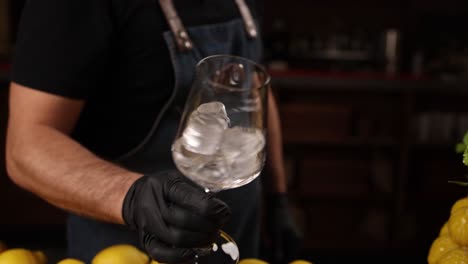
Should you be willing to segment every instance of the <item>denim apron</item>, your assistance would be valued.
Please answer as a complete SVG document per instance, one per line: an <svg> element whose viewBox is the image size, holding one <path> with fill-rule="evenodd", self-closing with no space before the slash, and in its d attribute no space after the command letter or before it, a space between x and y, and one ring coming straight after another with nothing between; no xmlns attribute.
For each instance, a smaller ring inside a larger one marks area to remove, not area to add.
<svg viewBox="0 0 468 264"><path fill-rule="evenodd" d="M172 159L171 148L191 85L194 78L196 65L202 58L217 54L229 54L245 57L258 62L261 55L261 43L256 30L256 26L246 5L243 0L235 0L239 8L241 17L224 23L197 26L185 28L177 14L171 0L159 0L160 4L170 27L170 31L164 32L164 38L170 52L175 79L175 85L171 96L167 103L156 117L152 127L140 144L114 162L128 169L145 174L171 169L176 169ZM232 236L238 244L241 258L258 257L259 245L259 232L260 196L261 188L260 179L258 178L245 186L221 192L216 194L231 207L232 216L223 230ZM68 219L67 227L68 255L90 263L92 258L101 250L109 246L122 243L131 244L141 248L136 232L132 232L123 226L101 222L71 214Z"/></svg>

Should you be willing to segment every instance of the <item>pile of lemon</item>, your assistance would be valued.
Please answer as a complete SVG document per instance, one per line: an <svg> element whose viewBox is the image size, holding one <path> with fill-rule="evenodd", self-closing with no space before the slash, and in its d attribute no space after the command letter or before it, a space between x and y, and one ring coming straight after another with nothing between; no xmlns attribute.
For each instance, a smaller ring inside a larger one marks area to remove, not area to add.
<svg viewBox="0 0 468 264"><path fill-rule="evenodd" d="M123 244L119 244L104 249L97 254L93 259L91 263L94 264L158 264L158 262L150 260L149 257L137 248L131 245ZM0 251L0 264L46 264L48 263L46 255L41 251L34 251L22 248L18 248L6 249L6 246L2 243L0 243L3 247L3 252ZM67 258L59 261L57 264L85 264L85 262L77 259Z"/></svg>
<svg viewBox="0 0 468 264"><path fill-rule="evenodd" d="M0 264L14 264L18 263L25 264L46 264L47 260L46 255L41 251L33 251L21 248L7 249L4 243L0 242Z"/></svg>
<svg viewBox="0 0 468 264"><path fill-rule="evenodd" d="M443 225L438 235L431 245L427 258L428 264L464 264L468 263L468 197L465 197L458 200L452 205L449 218Z"/></svg>
<svg viewBox="0 0 468 264"><path fill-rule="evenodd" d="M158 264L158 262L150 259L148 255L144 253L134 246L126 244L120 244L118 245L114 245L104 249L97 254L92 260L91 264ZM41 251L36 251L20 248L7 249L4 243L0 242L0 264L47 264L47 256ZM239 264L268 264L268 263L258 259L244 259L239 262ZM58 262L57 264L85 264L84 262L76 259L67 258ZM303 260L297 260L290 263L291 264L314 264Z"/></svg>

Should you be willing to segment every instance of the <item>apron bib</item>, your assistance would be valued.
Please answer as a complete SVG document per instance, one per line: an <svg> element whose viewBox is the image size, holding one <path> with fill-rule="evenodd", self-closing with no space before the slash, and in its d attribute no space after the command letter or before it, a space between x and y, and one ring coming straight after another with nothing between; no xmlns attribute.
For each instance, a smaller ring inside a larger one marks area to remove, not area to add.
<svg viewBox="0 0 468 264"><path fill-rule="evenodd" d="M222 23L184 28L175 10L171 0L160 0L161 6L170 26L171 30L164 33L164 38L170 53L175 79L175 83L171 97L155 119L153 126L139 145L120 157L115 162L127 169L145 174L154 173L165 170L176 170L172 157L171 148L191 85L194 78L196 64L203 58L211 55L222 54L228 54L240 56L259 62L261 54L261 43L257 35L256 27L243 0L236 0L243 19L237 19ZM221 192L216 195L230 206L232 213L230 220L223 229L235 239L239 246L241 258L258 257L260 200L261 185L259 177L246 186ZM68 255L88 262L101 250L112 245L123 243L130 244L140 247L137 234L120 225L105 223L71 214L68 219L67 227Z"/></svg>

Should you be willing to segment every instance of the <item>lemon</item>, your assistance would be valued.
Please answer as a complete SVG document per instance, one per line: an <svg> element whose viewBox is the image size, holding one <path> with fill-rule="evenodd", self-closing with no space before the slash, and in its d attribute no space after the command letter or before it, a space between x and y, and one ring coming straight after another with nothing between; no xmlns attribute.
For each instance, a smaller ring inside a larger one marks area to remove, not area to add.
<svg viewBox="0 0 468 264"><path fill-rule="evenodd" d="M41 251L34 251L33 254L34 254L36 259L38 262L38 263L42 264L46 264L47 262L47 258L45 254Z"/></svg>
<svg viewBox="0 0 468 264"><path fill-rule="evenodd" d="M448 223L448 227L451 238L458 244L461 246L468 246L468 207L464 207L455 211L450 217Z"/></svg>
<svg viewBox="0 0 468 264"><path fill-rule="evenodd" d="M296 260L289 263L290 264L312 264L314 263L304 260Z"/></svg>
<svg viewBox="0 0 468 264"><path fill-rule="evenodd" d="M448 222L445 222L440 230L439 235L440 236L449 235Z"/></svg>
<svg viewBox="0 0 468 264"><path fill-rule="evenodd" d="M441 257L437 263L438 264L464 264L468 263L468 254L464 249L458 248L447 252L447 253L442 256Z"/></svg>
<svg viewBox="0 0 468 264"><path fill-rule="evenodd" d="M127 244L117 244L119 245L114 245L106 248L97 253L93 259L91 264L147 264L149 261L149 256L144 253L134 246Z"/></svg>
<svg viewBox="0 0 468 264"><path fill-rule="evenodd" d="M451 214L452 214L459 209L463 207L468 207L468 197L464 197L464 198L459 199L452 205L451 210Z"/></svg>
<svg viewBox="0 0 468 264"><path fill-rule="evenodd" d="M248 258L240 260L239 264L268 264L268 263L262 260L253 258Z"/></svg>
<svg viewBox="0 0 468 264"><path fill-rule="evenodd" d="M68 259L64 259L58 262L57 264L85 264L85 262L75 259L71 258L66 258Z"/></svg>
<svg viewBox="0 0 468 264"><path fill-rule="evenodd" d="M437 262L441 257L441 256L450 251L454 249L458 248L458 245L452 240L450 236L446 235L444 236L440 236L435 239L432 244L430 248L427 260L429 264L436 264Z"/></svg>
<svg viewBox="0 0 468 264"><path fill-rule="evenodd" d="M47 261L46 257L44 253L40 251L31 251L27 249L19 248L13 248L15 249L10 249L5 251L0 254L0 264L45 264Z"/></svg>
<svg viewBox="0 0 468 264"><path fill-rule="evenodd" d="M151 264L160 264L160 263L154 260L153 261L152 259Z"/></svg>

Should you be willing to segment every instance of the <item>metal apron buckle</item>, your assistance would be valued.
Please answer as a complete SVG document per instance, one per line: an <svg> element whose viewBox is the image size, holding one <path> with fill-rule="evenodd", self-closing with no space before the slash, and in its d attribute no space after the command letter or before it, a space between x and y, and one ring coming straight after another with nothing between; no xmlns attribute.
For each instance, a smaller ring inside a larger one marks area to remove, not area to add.
<svg viewBox="0 0 468 264"><path fill-rule="evenodd" d="M171 30L175 38L177 46L180 52L192 50L193 46L193 42L190 38L187 31L184 26L175 8L172 0L159 0L160 5L168 23ZM246 31L249 37L256 38L258 34L257 28L249 8L246 4L244 0L235 0L245 25Z"/></svg>

